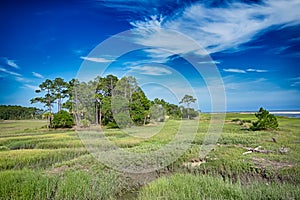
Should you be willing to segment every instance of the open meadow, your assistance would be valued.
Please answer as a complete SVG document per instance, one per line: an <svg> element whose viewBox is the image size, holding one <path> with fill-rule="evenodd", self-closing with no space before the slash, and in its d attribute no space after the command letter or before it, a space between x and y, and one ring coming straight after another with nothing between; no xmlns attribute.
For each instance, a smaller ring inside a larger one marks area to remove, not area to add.
<svg viewBox="0 0 300 200"><path fill-rule="evenodd" d="M249 114L227 113L223 131L213 150L203 158L199 158L199 151L209 126L210 114L202 114L199 123L196 135L187 151L171 164L162 169L143 174L130 174L117 171L98 162L89 152L81 140L77 132L72 129L59 129L47 130L46 126L47 122L40 120L35 121L31 120L0 121L0 199L300 199L300 119L292 118L278 117L279 129L270 131L248 131L250 122L255 120L255 115ZM153 127L159 130L159 133L149 138L143 138L141 133L154 128L149 126L139 127L138 132L139 137L133 137L117 129L105 129L105 136L119 147L132 152L147 152L159 149L170 142L177 132L180 121L168 120L163 127ZM190 123L187 119L181 123ZM187 129L185 134L189 134Z"/></svg>

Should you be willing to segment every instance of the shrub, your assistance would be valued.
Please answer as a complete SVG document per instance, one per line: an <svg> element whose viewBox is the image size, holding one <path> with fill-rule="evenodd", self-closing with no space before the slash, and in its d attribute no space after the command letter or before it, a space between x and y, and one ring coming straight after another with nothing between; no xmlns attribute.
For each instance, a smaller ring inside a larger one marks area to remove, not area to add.
<svg viewBox="0 0 300 200"><path fill-rule="evenodd" d="M6 146L0 146L0 151L5 151L10 149Z"/></svg>
<svg viewBox="0 0 300 200"><path fill-rule="evenodd" d="M73 117L66 111L62 110L53 116L55 117L53 118L51 126L54 128L71 128L74 124L74 122Z"/></svg>
<svg viewBox="0 0 300 200"><path fill-rule="evenodd" d="M276 117L272 114L271 114L266 110L261 107L257 113L255 113L255 115L258 119L257 121L253 122L251 127L249 128L254 131L258 130L275 129L278 127L278 122Z"/></svg>
<svg viewBox="0 0 300 200"><path fill-rule="evenodd" d="M82 119L80 122L80 126L85 128L90 126L91 122L90 121L86 119Z"/></svg>
<svg viewBox="0 0 300 200"><path fill-rule="evenodd" d="M109 122L107 125L108 130L109 129L113 129L118 128L120 127L115 123L113 122Z"/></svg>

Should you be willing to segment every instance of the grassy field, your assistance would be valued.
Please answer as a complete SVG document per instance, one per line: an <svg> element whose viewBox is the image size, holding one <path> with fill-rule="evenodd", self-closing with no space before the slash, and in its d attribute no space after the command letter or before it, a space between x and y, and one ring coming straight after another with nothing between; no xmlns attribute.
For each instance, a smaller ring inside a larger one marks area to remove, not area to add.
<svg viewBox="0 0 300 200"><path fill-rule="evenodd" d="M195 137L187 151L175 161L163 168L147 174L128 174L117 171L98 162L88 151L75 130L49 130L45 128L46 121L0 121L0 199L300 199L300 119L293 119L278 117L279 129L271 131L248 131L249 122L256 119L253 114L227 114L223 132L213 150L204 157L199 157L199 150L204 140L210 121L210 115L204 113L199 121L198 130L192 127L184 129L182 134L190 134L190 131L197 130ZM125 130L126 134L118 129L105 129L105 136L117 146L130 152L143 153L158 150L173 140L180 127L180 121L169 120L164 126L159 125ZM248 148L258 148L262 150L271 150L269 154L254 152L245 154ZM281 148L287 148L287 153L279 153ZM190 121L183 121L183 125L189 125ZM150 135L153 130L158 131L154 136ZM90 141L92 145L94 141Z"/></svg>

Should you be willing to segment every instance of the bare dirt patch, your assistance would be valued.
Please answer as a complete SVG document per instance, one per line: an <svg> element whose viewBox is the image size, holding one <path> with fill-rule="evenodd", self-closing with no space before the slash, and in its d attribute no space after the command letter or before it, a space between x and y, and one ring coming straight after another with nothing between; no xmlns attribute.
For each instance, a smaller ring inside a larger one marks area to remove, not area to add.
<svg viewBox="0 0 300 200"><path fill-rule="evenodd" d="M60 167L56 167L52 169L51 168L51 172L50 170L49 173L54 174L61 174L66 170L70 168L67 166L62 166Z"/></svg>
<svg viewBox="0 0 300 200"><path fill-rule="evenodd" d="M261 168L271 168L277 170L282 168L293 167L294 165L290 163L286 162L271 161L266 159L262 158L253 157L252 160L255 165Z"/></svg>
<svg viewBox="0 0 300 200"><path fill-rule="evenodd" d="M187 162L185 162L184 161L183 166L189 168L193 168L197 167L206 162L206 161L199 158L194 158L196 159L192 159Z"/></svg>

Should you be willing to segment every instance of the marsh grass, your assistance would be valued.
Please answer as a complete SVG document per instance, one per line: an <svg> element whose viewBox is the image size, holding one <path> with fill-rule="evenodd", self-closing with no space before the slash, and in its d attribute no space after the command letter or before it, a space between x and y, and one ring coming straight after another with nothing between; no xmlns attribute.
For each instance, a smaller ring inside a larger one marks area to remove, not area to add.
<svg viewBox="0 0 300 200"><path fill-rule="evenodd" d="M43 121L22 120L24 121L0 121L0 199L119 199L123 193L130 190L130 182L122 175L98 162L87 150L85 145L89 145L103 151L108 151L112 148L102 141L104 136L120 148L137 153L144 153L158 150L173 140L180 129L180 123L186 125L185 132L179 134L191 134L195 127L195 123L187 120L181 121L169 120L158 127L145 126L130 130L132 135L118 129L105 129L105 134L99 137L99 133L95 132L95 136L83 144L77 132L70 130L48 130L40 127L47 123ZM182 163L195 159L199 159L199 151L207 133L211 117L208 113L201 115L196 135L190 146L182 156L165 168L158 172L158 176L169 175L158 179L141 189L139 199L211 199L292 199L299 196L300 172L300 119L291 119L283 117L278 117L279 129L271 131L248 131L239 121L255 120L254 114L243 114L231 113L227 115L223 131L213 150L201 160L206 161L196 167L190 168L184 167ZM255 148L259 146L263 149L275 151L269 154L255 153L243 155L247 147ZM283 155L277 151L283 146L290 150ZM276 138L277 142L273 142L271 138ZM92 139L97 137L97 141Z"/></svg>
<svg viewBox="0 0 300 200"><path fill-rule="evenodd" d="M32 133L32 131L35 131L39 129L47 124L47 122L43 120L3 120L5 121L0 121L0 125L1 129L0 136L1 136L9 134L15 134L23 132L27 133L26 132Z"/></svg>
<svg viewBox="0 0 300 200"><path fill-rule="evenodd" d="M0 170L12 169L33 168L45 168L50 167L55 163L71 159L80 155L87 153L86 149L82 148L76 149L69 149L64 149L22 149L18 150L4 151L0 152Z"/></svg>
<svg viewBox="0 0 300 200"><path fill-rule="evenodd" d="M41 171L23 170L8 170L0 173L0 192L1 196L0 199L71 199L69 200L78 199L114 199L122 189L122 182L120 179L118 174L113 172L109 173L96 173L78 170L76 171L66 171L62 174L46 174Z"/></svg>
<svg viewBox="0 0 300 200"><path fill-rule="evenodd" d="M247 200L265 199L295 199L299 197L300 193L300 188L295 185L289 184L283 184L273 183L269 184L254 182L249 185L243 185L240 183L234 183L220 177L186 174L176 174L170 177L164 177L157 180L142 188L139 194L139 199L143 200L158 199L203 199L236 199L238 200L243 199Z"/></svg>
<svg viewBox="0 0 300 200"><path fill-rule="evenodd" d="M75 132L55 132L57 133L50 132L46 132L42 134L19 135L11 135L7 137L1 137L0 140L0 146L5 146L12 150L17 149L24 149L45 148L56 148L77 147L82 147L82 145L80 139L73 133Z"/></svg>

